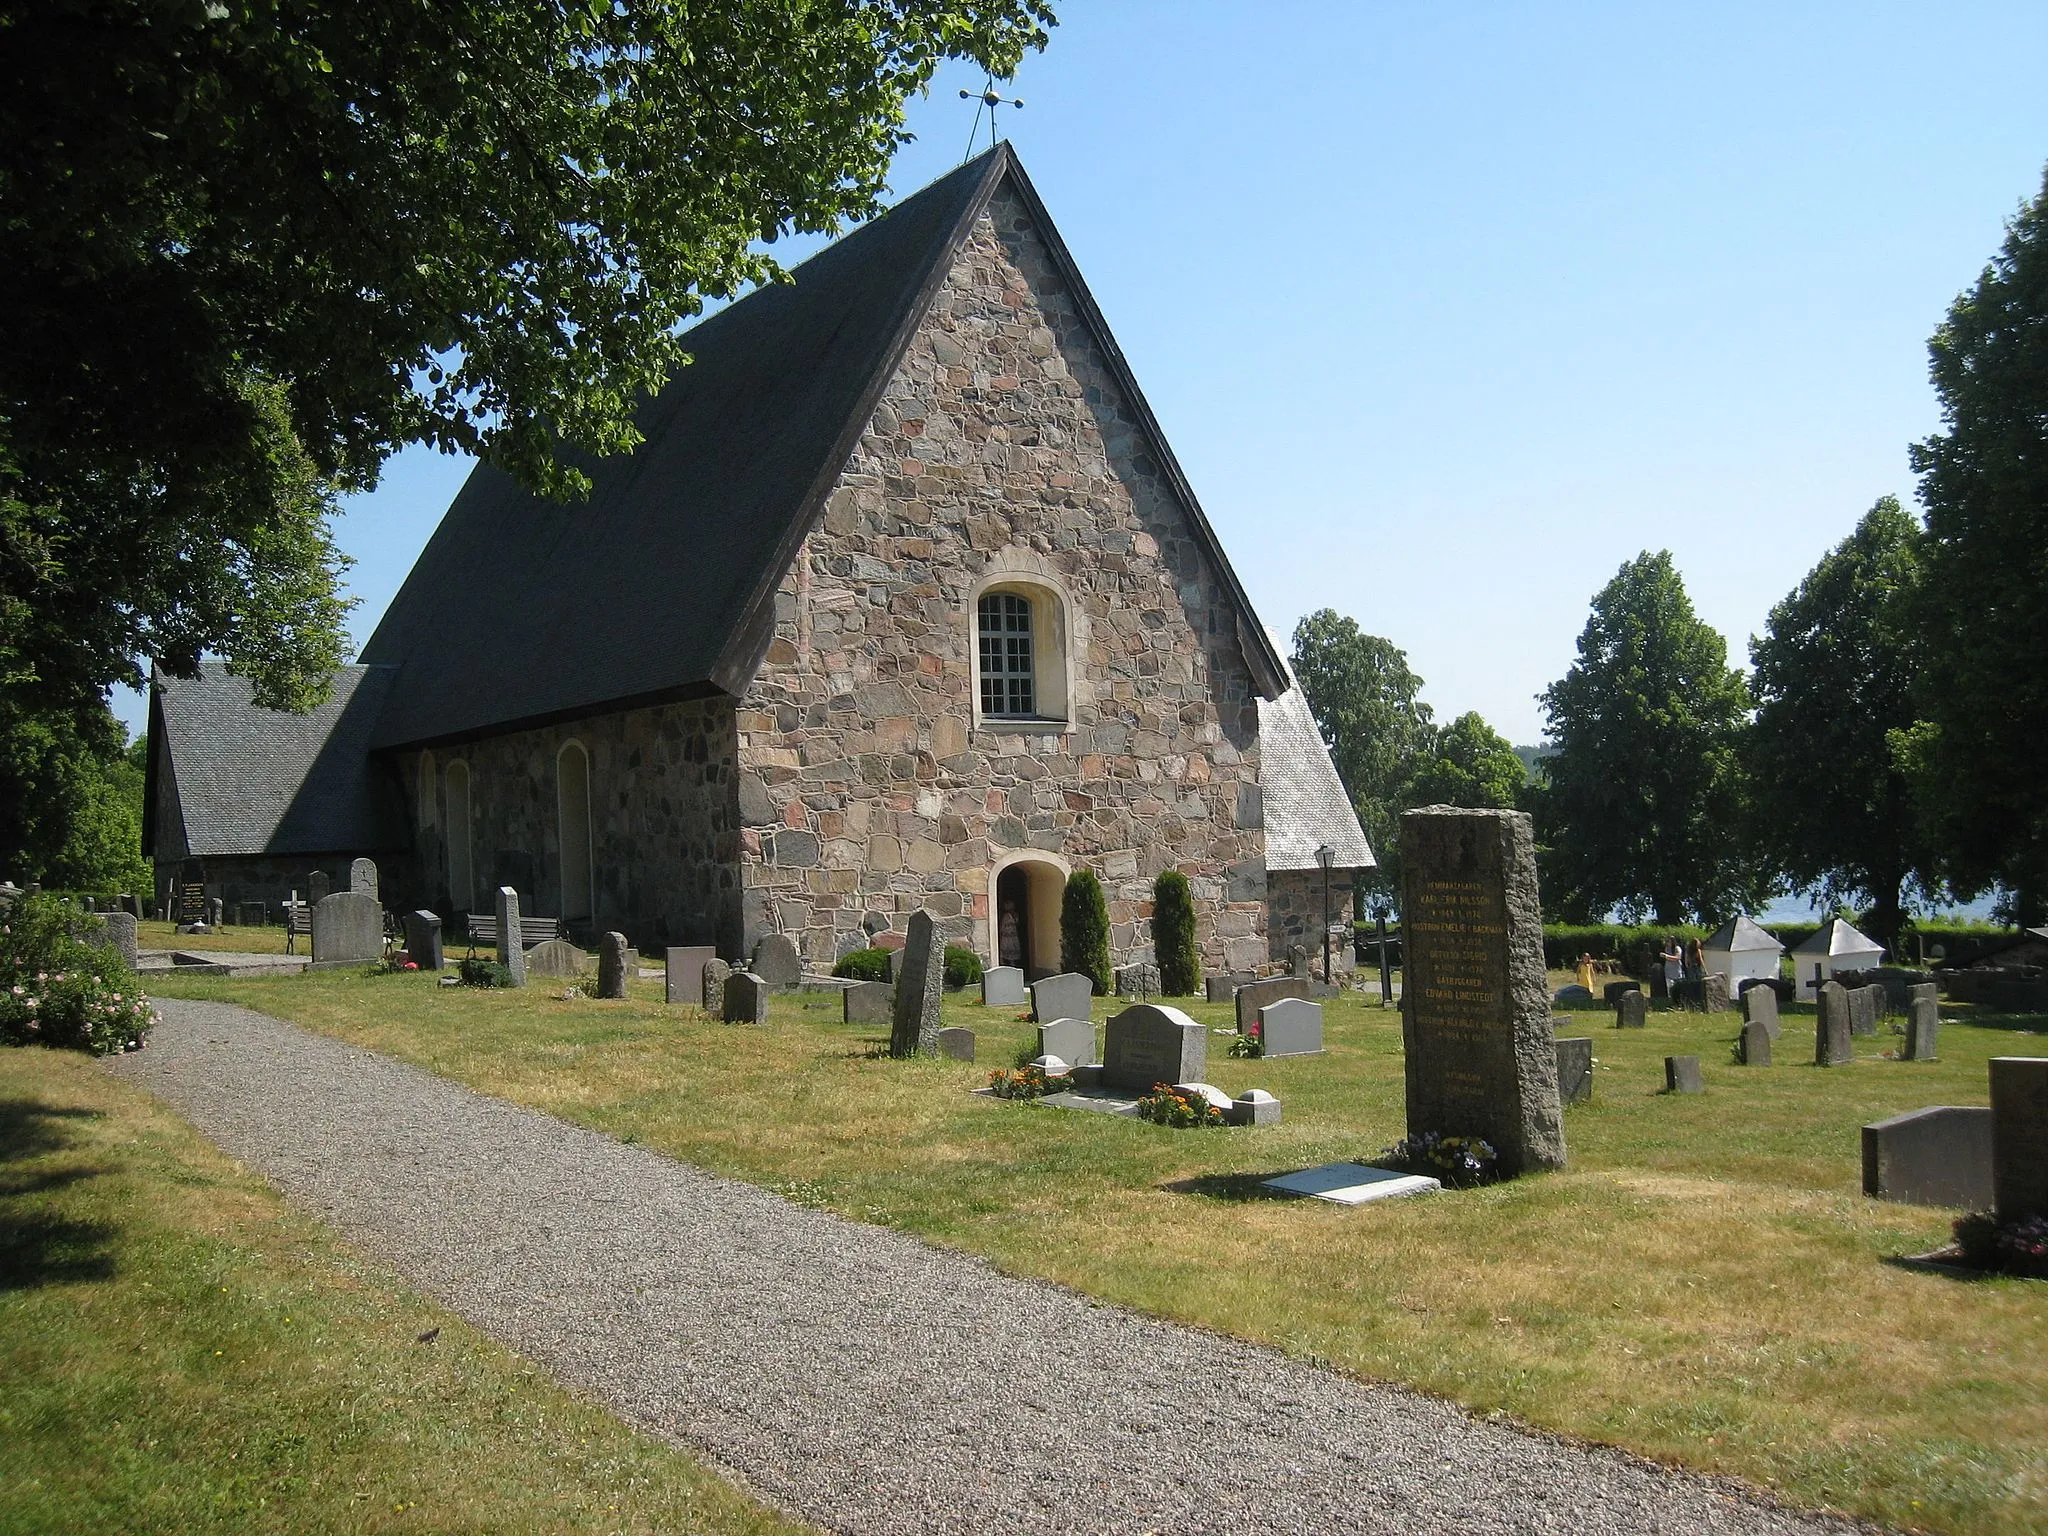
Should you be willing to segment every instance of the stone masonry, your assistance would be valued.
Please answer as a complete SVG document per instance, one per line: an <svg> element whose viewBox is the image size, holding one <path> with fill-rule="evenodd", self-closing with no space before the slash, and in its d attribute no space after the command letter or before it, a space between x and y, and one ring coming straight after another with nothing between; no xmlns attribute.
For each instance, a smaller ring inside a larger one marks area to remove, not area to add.
<svg viewBox="0 0 2048 1536"><path fill-rule="evenodd" d="M1291 870L1275 870L1269 874L1268 956L1275 963L1285 963L1293 945L1301 945L1308 951L1311 971L1318 980L1322 974L1324 899L1322 870ZM1332 871L1329 887L1329 911L1332 926L1343 931L1331 942L1332 979L1346 976L1355 969L1355 948L1351 936L1353 904L1353 871Z"/></svg>

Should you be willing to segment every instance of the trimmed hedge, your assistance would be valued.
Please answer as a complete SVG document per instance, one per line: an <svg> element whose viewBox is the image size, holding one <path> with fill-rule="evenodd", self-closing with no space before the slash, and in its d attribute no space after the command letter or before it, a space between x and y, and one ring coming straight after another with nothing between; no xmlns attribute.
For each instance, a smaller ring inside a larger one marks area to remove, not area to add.
<svg viewBox="0 0 2048 1536"><path fill-rule="evenodd" d="M1546 965L1553 970L1572 970L1580 953L1591 953L1596 960L1615 960L1630 974L1646 974L1650 958L1661 950L1666 939L1675 934L1682 940L1708 937L1713 930L1695 925L1593 925L1545 924L1544 939ZM1939 945L1945 949L1945 966L1967 966L1990 949L2013 938L2015 932L1984 924L1930 922L1908 927L1898 948L1903 952L1888 957L1901 963L1917 963L1922 939L1929 948ZM1789 952L1820 930L1820 922L1762 924Z"/></svg>

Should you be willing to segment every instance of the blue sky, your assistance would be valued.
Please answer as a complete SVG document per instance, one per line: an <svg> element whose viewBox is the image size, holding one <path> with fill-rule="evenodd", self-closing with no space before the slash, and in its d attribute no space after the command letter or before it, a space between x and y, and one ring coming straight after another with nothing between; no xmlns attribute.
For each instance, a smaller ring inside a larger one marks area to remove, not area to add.
<svg viewBox="0 0 2048 1536"><path fill-rule="evenodd" d="M1004 126L1074 252L1262 616L1284 635L1304 612L1332 606L1406 649L1441 719L1474 708L1517 743L1539 739L1538 691L1568 668L1591 594L1640 549L1671 548L1701 615L1723 632L1739 665L1769 609L1880 494L1912 495L1905 448L1938 426L1924 343L1955 294L1975 278L2048 159L2048 5L1237 5L1068 2L1050 48L1020 71ZM378 490L351 502L340 528L365 639L468 470L465 463L417 450L394 460ZM972 117L956 70L911 108L919 140L900 155L893 182L905 194L959 163Z"/></svg>

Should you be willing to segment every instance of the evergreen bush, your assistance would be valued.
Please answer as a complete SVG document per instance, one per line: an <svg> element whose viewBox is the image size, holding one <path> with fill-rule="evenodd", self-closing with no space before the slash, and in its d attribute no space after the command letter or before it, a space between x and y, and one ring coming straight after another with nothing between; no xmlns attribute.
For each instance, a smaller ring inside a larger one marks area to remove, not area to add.
<svg viewBox="0 0 2048 1536"><path fill-rule="evenodd" d="M869 982L884 982L888 980L889 953L878 946L850 951L836 963L831 973L834 977Z"/></svg>
<svg viewBox="0 0 2048 1536"><path fill-rule="evenodd" d="M959 990L979 982L983 975L983 967L979 956L971 948L955 945L946 945L944 952L944 985L950 989Z"/></svg>
<svg viewBox="0 0 2048 1536"><path fill-rule="evenodd" d="M1201 975L1194 909L1189 881L1182 872L1170 868L1160 874L1155 884L1152 926L1156 963L1159 971L1161 992L1167 996L1188 996L1200 991Z"/></svg>
<svg viewBox="0 0 2048 1536"><path fill-rule="evenodd" d="M1114 990L1110 959L1110 927L1105 896L1095 873L1085 868L1070 874L1063 894L1061 914L1061 970L1089 976L1097 996L1110 996Z"/></svg>

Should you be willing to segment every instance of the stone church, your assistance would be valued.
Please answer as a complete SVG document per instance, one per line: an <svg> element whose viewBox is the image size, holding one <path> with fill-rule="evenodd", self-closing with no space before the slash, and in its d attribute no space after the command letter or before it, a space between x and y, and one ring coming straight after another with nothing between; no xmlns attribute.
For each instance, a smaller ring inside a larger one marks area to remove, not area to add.
<svg viewBox="0 0 2048 1536"><path fill-rule="evenodd" d="M245 685L214 664L153 687L147 840L163 893L176 881L234 900L271 900L364 852L379 859L387 905L486 911L499 884L578 933L619 928L640 946L701 942L738 956L769 932L789 935L814 965L902 930L911 911L930 909L948 939L1038 973L1058 966L1060 893L1070 871L1093 868L1108 892L1117 963L1148 955L1152 880L1170 866L1191 877L1205 968L1259 970L1299 942L1319 953L1325 906L1348 926L1352 879L1374 861L1283 656L1256 615L1061 239L1011 149L999 145L691 330L691 364L640 410L641 449L589 467L596 489L585 505L551 504L487 465L473 472L330 704L304 718L255 710Z"/></svg>

